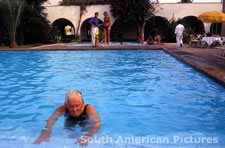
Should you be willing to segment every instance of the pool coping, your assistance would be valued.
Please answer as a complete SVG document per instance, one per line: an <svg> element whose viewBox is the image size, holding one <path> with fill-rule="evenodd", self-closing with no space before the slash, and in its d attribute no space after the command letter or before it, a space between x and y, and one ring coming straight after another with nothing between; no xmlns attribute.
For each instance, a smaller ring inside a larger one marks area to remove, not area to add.
<svg viewBox="0 0 225 148"><path fill-rule="evenodd" d="M215 69L219 69L214 64L210 63L208 63L206 59L200 57L188 52L185 52L185 51L178 48L174 49L168 48L163 48L163 50L176 58L180 60L184 63L190 66L199 72L205 75L216 82L217 83L221 85L221 86L225 88L225 75L223 78L218 76L217 75L206 70L207 69L203 68L208 66L211 67ZM225 59L224 62L225 64ZM203 63L205 64L202 64Z"/></svg>
<svg viewBox="0 0 225 148"><path fill-rule="evenodd" d="M192 48L188 46L180 48L177 48L176 44L174 43L166 43L154 45L144 46L119 46L99 47L94 48L92 47L71 47L67 46L75 43L61 43L59 44L53 44L36 47L30 48L19 48L15 49L5 48L0 48L0 51L56 51L69 50L73 51L92 50L94 51L99 50L163 50L169 54L180 60L184 63L190 66L199 72L203 73L205 75L219 84L225 88L225 78L220 77L215 74L211 72L206 70L204 67L208 66L213 68L215 69L219 69L219 71L225 73L225 66L222 65L222 68L218 68L219 65L217 65L212 61L211 61L203 56L203 53L207 51L205 49L197 48ZM225 60L219 58L215 59L214 55L210 54L209 53L209 57L213 57L216 61L220 60L220 64L221 63L225 65ZM212 49L212 51L216 51L216 49ZM194 51L198 51L198 53L196 52Z"/></svg>
<svg viewBox="0 0 225 148"><path fill-rule="evenodd" d="M153 45L147 46L117 46L101 47L96 47L82 46L84 47L78 46L79 47L66 46L62 44L59 46L56 44L52 44L54 45L46 46L37 47L29 48L17 48L13 49L9 48L0 48L0 51L50 51L67 50L94 50L92 51L97 50L162 50L162 47L161 47L163 44L160 46L151 46Z"/></svg>

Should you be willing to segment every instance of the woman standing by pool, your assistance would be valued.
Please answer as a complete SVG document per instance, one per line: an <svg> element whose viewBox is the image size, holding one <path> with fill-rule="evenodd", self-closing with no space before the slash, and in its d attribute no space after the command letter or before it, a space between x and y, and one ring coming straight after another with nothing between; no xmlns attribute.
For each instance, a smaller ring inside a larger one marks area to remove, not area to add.
<svg viewBox="0 0 225 148"><path fill-rule="evenodd" d="M107 39L107 43L109 46L110 38L110 32L112 24L111 22L111 18L109 17L107 12L105 12L103 13L104 17L104 24L103 22L104 30L104 46L106 46L106 41Z"/></svg>

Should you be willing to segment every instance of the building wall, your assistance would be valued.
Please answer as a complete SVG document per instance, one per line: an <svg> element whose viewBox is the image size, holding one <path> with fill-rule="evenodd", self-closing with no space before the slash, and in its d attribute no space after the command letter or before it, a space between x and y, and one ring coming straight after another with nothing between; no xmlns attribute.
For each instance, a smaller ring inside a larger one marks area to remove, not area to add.
<svg viewBox="0 0 225 148"><path fill-rule="evenodd" d="M56 7L46 7L46 10L45 11L47 12L49 21L52 23L58 19L64 18L68 20L74 25L75 29L75 31L76 31L79 19L80 11L80 7L78 6L70 6L66 7L64 6L58 6Z"/></svg>
<svg viewBox="0 0 225 148"><path fill-rule="evenodd" d="M51 23L58 19L63 18L67 19L72 22L76 30L78 26L78 23L80 15L80 7L78 6L49 6L49 4L46 8L46 13L48 14L48 18ZM109 14L109 16L111 16L111 20L113 24L116 18L112 17L110 11L110 6L108 5L91 5L93 6L89 6L88 5L87 10L82 17L81 24L87 19L93 17L95 12L99 12L99 19L103 20L104 17L103 14L106 10Z"/></svg>
<svg viewBox="0 0 225 148"><path fill-rule="evenodd" d="M156 15L165 17L165 18L169 19L173 17L177 18L175 19L182 18L188 16L194 16L198 17L201 14L207 11L222 11L222 3L166 3L162 4L159 4L159 6L160 8L156 14Z"/></svg>
<svg viewBox="0 0 225 148"><path fill-rule="evenodd" d="M174 17L177 21L177 19L181 19L187 16L194 16L198 17L201 14L208 11L221 11L222 13L222 3L161 3L163 4L159 4L159 8L157 8L157 13L154 15L159 16L161 16L166 18L169 20ZM212 25L208 23L204 23L206 31L208 32L210 29L210 25Z"/></svg>
<svg viewBox="0 0 225 148"><path fill-rule="evenodd" d="M198 17L198 15L207 11L222 11L222 3L161 3L156 6L157 8L155 15L164 17L169 20L172 18L179 19L181 19L187 16L194 16ZM54 0L49 0L49 2L45 4L46 8L46 12L48 13L48 17L49 21L53 23L56 19L63 18L67 19L72 22L76 31L78 24L80 12L80 7L78 6L58 6L59 2L60 1ZM82 19L81 24L87 19L91 17L93 17L95 12L99 12L99 17L102 21L103 19L103 12L105 11L110 12L110 7L110 5L93 5L87 7L87 11L84 15ZM210 27L211 24L204 24L205 26L206 31L209 31ZM109 12L109 16L110 15L112 19L112 23L116 22L115 21L115 18L111 16Z"/></svg>

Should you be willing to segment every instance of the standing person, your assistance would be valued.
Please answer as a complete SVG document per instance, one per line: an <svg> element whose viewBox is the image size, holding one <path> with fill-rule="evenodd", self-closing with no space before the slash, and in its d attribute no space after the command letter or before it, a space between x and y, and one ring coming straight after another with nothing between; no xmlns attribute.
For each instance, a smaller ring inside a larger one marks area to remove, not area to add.
<svg viewBox="0 0 225 148"><path fill-rule="evenodd" d="M147 42L146 40L147 44L152 45L154 44L154 41L151 35L150 35L147 40Z"/></svg>
<svg viewBox="0 0 225 148"><path fill-rule="evenodd" d="M100 47L99 42L99 32L96 32L95 39L95 47Z"/></svg>
<svg viewBox="0 0 225 148"><path fill-rule="evenodd" d="M112 24L111 22L111 18L109 17L107 12L105 12L103 13L104 17L104 24L103 22L104 30L104 46L106 46L106 40L108 45L109 45L110 39L110 32Z"/></svg>
<svg viewBox="0 0 225 148"><path fill-rule="evenodd" d="M96 32L99 32L99 28L98 30L99 24L99 18L98 20L99 13L97 12L95 12L95 16L89 20L89 22L91 25L92 26L91 33L92 47L96 47L96 40L95 42L96 36Z"/></svg>
<svg viewBox="0 0 225 148"><path fill-rule="evenodd" d="M160 44L162 39L161 35L157 33L156 38L155 36L155 41L159 44Z"/></svg>
<svg viewBox="0 0 225 148"><path fill-rule="evenodd" d="M181 21L178 21L178 24L175 29L176 38L177 44L178 47L182 47L183 45L183 33L185 29L183 25L182 26Z"/></svg>

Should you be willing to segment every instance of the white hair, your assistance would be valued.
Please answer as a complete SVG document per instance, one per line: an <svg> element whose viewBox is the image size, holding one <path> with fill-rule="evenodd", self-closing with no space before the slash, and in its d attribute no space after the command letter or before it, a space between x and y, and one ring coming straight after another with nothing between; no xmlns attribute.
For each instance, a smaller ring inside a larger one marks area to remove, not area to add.
<svg viewBox="0 0 225 148"><path fill-rule="evenodd" d="M65 100L65 104L67 104L67 103L69 96L78 96L79 97L81 102L84 103L84 100L83 100L81 91L77 90L69 90L71 91L67 92Z"/></svg>

